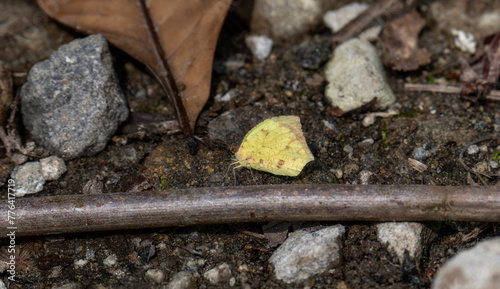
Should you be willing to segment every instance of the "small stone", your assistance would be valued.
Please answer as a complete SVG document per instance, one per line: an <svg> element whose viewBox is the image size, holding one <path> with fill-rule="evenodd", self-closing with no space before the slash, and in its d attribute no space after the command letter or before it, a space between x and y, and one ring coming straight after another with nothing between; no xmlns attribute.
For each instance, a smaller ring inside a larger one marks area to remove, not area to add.
<svg viewBox="0 0 500 289"><path fill-rule="evenodd" d="M353 175L359 171L359 166L356 164L348 164L344 166L344 174L347 176Z"/></svg>
<svg viewBox="0 0 500 289"><path fill-rule="evenodd" d="M488 164L489 163L485 161L481 161L474 165L474 170L480 173L488 173L490 172L490 168Z"/></svg>
<svg viewBox="0 0 500 289"><path fill-rule="evenodd" d="M337 47L332 58L326 66L325 73L325 77L328 83L325 90L325 95L332 106L339 109L345 113L361 107L372 101L376 98L376 102L373 107L374 109L385 110L397 100L385 79L384 72L382 63L375 49L370 43L354 38L343 43Z"/></svg>
<svg viewBox="0 0 500 289"><path fill-rule="evenodd" d="M225 68L231 71L233 70L237 70L245 66L245 55L241 54L235 54L237 55L233 58L230 58L224 62L224 64Z"/></svg>
<svg viewBox="0 0 500 289"><path fill-rule="evenodd" d="M42 175L45 179L46 180L56 180L60 178L67 170L67 168L63 159L56 156L51 156L46 158L40 159L41 169Z"/></svg>
<svg viewBox="0 0 500 289"><path fill-rule="evenodd" d="M362 185L366 185L369 184L369 180L373 173L367 170L362 170L360 173L360 181Z"/></svg>
<svg viewBox="0 0 500 289"><path fill-rule="evenodd" d="M11 157L12 162L18 165L24 164L28 159L29 158L25 155L20 153L13 153Z"/></svg>
<svg viewBox="0 0 500 289"><path fill-rule="evenodd" d="M345 232L345 228L341 225L337 225L313 232L297 231L289 235L289 238L274 252L269 261L274 268L275 277L287 283L293 283L300 282L312 276L325 272L332 267L340 263L341 245L340 240L343 236Z"/></svg>
<svg viewBox="0 0 500 289"><path fill-rule="evenodd" d="M452 28L450 33L454 36L455 40L455 45L462 51L470 54L474 54L476 51L476 47L477 43L475 39L473 34L461 30L457 30Z"/></svg>
<svg viewBox="0 0 500 289"><path fill-rule="evenodd" d="M245 42L247 46L250 50L255 58L262 60L266 59L270 54L272 49L273 44L273 40L268 37L264 35L254 35L252 36L248 36L245 38Z"/></svg>
<svg viewBox="0 0 500 289"><path fill-rule="evenodd" d="M197 288L196 285L194 276L190 273L186 271L180 271L173 276L171 280L166 286L167 289L193 289Z"/></svg>
<svg viewBox="0 0 500 289"><path fill-rule="evenodd" d="M498 288L499 284L500 268L500 238L496 237L479 243L469 249L462 251L446 262L438 271L432 285L431 289L450 288Z"/></svg>
<svg viewBox="0 0 500 289"><path fill-rule="evenodd" d="M228 283L231 276L231 271L229 265L226 263L222 263L216 267L204 273L203 275L211 284Z"/></svg>
<svg viewBox="0 0 500 289"><path fill-rule="evenodd" d="M285 0L256 0L252 14L251 25L251 29L252 33L286 39L295 37L306 32L320 23L323 9L323 1L313 0L297 0L293 1Z"/></svg>
<svg viewBox="0 0 500 289"><path fill-rule="evenodd" d="M362 147L367 148L374 144L374 140L371 138L367 138L369 139L366 139L358 143L358 145Z"/></svg>
<svg viewBox="0 0 500 289"><path fill-rule="evenodd" d="M62 269L63 269L62 266L55 266L50 269L50 272L47 278L52 279L59 278L61 277Z"/></svg>
<svg viewBox="0 0 500 289"><path fill-rule="evenodd" d="M110 254L103 262L103 265L107 267L111 267L115 265L117 262L117 258L114 254Z"/></svg>
<svg viewBox="0 0 500 289"><path fill-rule="evenodd" d="M489 162L490 168L495 169L497 169L499 167L499 163L495 161L491 161Z"/></svg>
<svg viewBox="0 0 500 289"><path fill-rule="evenodd" d="M88 264L89 261L88 260L80 259L74 261L74 266L76 270L77 268L77 270L82 268L87 264Z"/></svg>
<svg viewBox="0 0 500 289"><path fill-rule="evenodd" d="M323 16L323 20L326 26L331 29L334 33L338 31L344 27L348 23L355 18L360 14L366 10L369 6L368 4L355 2L344 6L336 10L331 10L326 12Z"/></svg>
<svg viewBox="0 0 500 289"><path fill-rule="evenodd" d="M427 150L423 147L418 147L414 149L412 154L414 159L417 160L421 161L424 160L430 156L430 154L428 150Z"/></svg>
<svg viewBox="0 0 500 289"><path fill-rule="evenodd" d="M92 35L85 38L75 40L62 46L56 51L52 53L49 59L36 64L31 68L26 82L21 89L21 110L24 123L37 142L61 157L69 159L85 155L93 155L103 150L120 123L128 117L128 110L125 99L114 72L111 57L106 40L103 35Z"/></svg>
<svg viewBox="0 0 500 289"><path fill-rule="evenodd" d="M86 251L85 257L87 258L85 259L94 260L95 260L95 251L93 249L89 248Z"/></svg>
<svg viewBox="0 0 500 289"><path fill-rule="evenodd" d="M499 26L500 26L500 12L495 10L491 11L486 10L488 11L483 13L479 16L478 27L483 31L487 31L490 33L497 31Z"/></svg>
<svg viewBox="0 0 500 289"><path fill-rule="evenodd" d="M340 169L331 169L330 171L335 174L335 175L338 179L342 179L343 175L343 171Z"/></svg>
<svg viewBox="0 0 500 289"><path fill-rule="evenodd" d="M27 194L32 194L37 193L43 190L43 185L45 184L45 180L43 176L40 162L36 161L37 162L29 162L19 166L12 172L11 176L15 181L16 186L16 190L14 194L17 197L21 197Z"/></svg>
<svg viewBox="0 0 500 289"><path fill-rule="evenodd" d="M471 145L467 148L467 152L469 155L473 155L478 153L479 151L479 147L476 145Z"/></svg>
<svg viewBox="0 0 500 289"><path fill-rule="evenodd" d="M400 263L403 264L404 260L405 251L408 251L411 260L419 259L422 253L423 242L428 240L423 240L431 234L430 230L420 223L402 222L384 222L376 225L377 231L377 236L380 242L384 244L387 243L389 252L397 257Z"/></svg>
<svg viewBox="0 0 500 289"><path fill-rule="evenodd" d="M158 284L162 283L165 278L165 276L161 269L150 269L148 270L147 270L145 274L145 278L147 281L151 281Z"/></svg>
<svg viewBox="0 0 500 289"><path fill-rule="evenodd" d="M216 102L227 102L234 98L235 94L234 90L229 90L229 91L224 94L225 95L219 94L217 94L214 99L215 99Z"/></svg>
<svg viewBox="0 0 500 289"><path fill-rule="evenodd" d="M4 273L6 270L10 269L10 264L6 261L1 260L0 263L0 273ZM0 280L1 282L1 278Z"/></svg>
<svg viewBox="0 0 500 289"><path fill-rule="evenodd" d="M343 149L343 151L349 154L352 154L353 152L353 147L349 145L345 145Z"/></svg>

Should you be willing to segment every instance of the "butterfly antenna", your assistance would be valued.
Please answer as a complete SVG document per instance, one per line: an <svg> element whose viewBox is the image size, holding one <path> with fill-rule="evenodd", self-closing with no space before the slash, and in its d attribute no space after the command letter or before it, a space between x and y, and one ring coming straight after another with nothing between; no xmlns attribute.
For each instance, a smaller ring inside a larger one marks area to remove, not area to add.
<svg viewBox="0 0 500 289"><path fill-rule="evenodd" d="M236 178L235 170L241 167L242 167L236 159L231 165L235 166L233 168L233 169L234 186L236 186L237 185Z"/></svg>
<svg viewBox="0 0 500 289"><path fill-rule="evenodd" d="M253 169L250 168L250 171L255 185L257 185L257 182L253 173Z"/></svg>
<svg viewBox="0 0 500 289"><path fill-rule="evenodd" d="M223 177L223 180L221 186L225 185L224 184L224 181L228 173L232 166L233 173L233 177L236 185L236 178L235 169L236 169L242 166L240 165L239 165L238 161L233 158L233 162L231 163L230 164Z"/></svg>
<svg viewBox="0 0 500 289"><path fill-rule="evenodd" d="M230 168L231 168L232 164L230 164L227 169L223 177L221 186L224 186L224 181L228 173Z"/></svg>

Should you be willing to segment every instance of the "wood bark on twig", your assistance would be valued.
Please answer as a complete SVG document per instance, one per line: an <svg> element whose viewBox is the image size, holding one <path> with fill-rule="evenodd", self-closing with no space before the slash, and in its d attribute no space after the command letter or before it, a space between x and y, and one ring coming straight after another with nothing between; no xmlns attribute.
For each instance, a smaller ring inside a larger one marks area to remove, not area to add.
<svg viewBox="0 0 500 289"><path fill-rule="evenodd" d="M467 221L500 222L500 190L498 186L494 187L483 186L451 187L415 185L372 185L358 186L352 185L308 184L306 185L287 185L197 188L131 193L110 193L95 195L52 196L16 199L15 222L16 229L12 229L5 217L0 222L0 235L5 236L10 231L15 230L17 236L54 234L177 226L247 222L288 221Z"/></svg>

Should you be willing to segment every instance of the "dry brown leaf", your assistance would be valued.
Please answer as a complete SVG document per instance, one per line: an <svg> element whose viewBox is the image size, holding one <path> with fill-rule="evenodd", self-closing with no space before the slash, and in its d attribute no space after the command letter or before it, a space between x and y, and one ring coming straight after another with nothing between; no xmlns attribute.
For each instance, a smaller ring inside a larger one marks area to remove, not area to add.
<svg viewBox="0 0 500 289"><path fill-rule="evenodd" d="M500 75L500 32L498 32L485 38L482 47L474 57L468 60L460 58L461 70L460 80L463 82L461 92L461 96L474 102L478 101L481 97L485 96L490 89L491 85L496 83Z"/></svg>
<svg viewBox="0 0 500 289"><path fill-rule="evenodd" d="M418 69L418 67L430 63L430 54L425 48L421 49L418 46L418 36L420 32L425 25L425 20L420 16L416 10L413 10L396 19L389 22L384 26L381 36L383 52L382 59L385 65L390 66L393 70L402 71L412 71Z"/></svg>
<svg viewBox="0 0 500 289"><path fill-rule="evenodd" d="M43 11L58 21L77 30L90 34L95 33L103 33L109 42L126 52L146 65L156 77L165 90L176 111L176 116L181 126L186 134L192 135L197 118L209 96L213 56L219 32L232 0L139 0L135 1L127 0L109 0L105 1L89 0L56 1L52 0L36 0ZM178 91L177 86L181 83L185 88L182 92Z"/></svg>

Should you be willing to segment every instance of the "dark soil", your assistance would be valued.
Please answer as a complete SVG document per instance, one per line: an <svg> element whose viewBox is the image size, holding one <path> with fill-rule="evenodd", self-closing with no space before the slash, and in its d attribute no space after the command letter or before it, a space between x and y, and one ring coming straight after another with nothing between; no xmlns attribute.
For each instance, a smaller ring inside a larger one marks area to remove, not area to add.
<svg viewBox="0 0 500 289"><path fill-rule="evenodd" d="M88 181L102 183L104 193L126 191L144 181L150 189L156 189L263 184L338 183L359 184L359 171L366 170L372 172L370 184L417 184L447 186L468 185L467 171L460 165L459 156L461 149L476 138L494 132L494 124L500 124L500 103L491 101L469 102L456 95L405 92L403 88L405 82L425 83L426 73L445 78L458 71L457 65L437 74L431 74L456 61L462 54L442 32L428 23L420 43L432 53L433 64L412 73L387 72L388 79L401 105L401 113L395 117L378 119L373 126L362 126L363 112L339 118L330 114L329 105L323 94L325 85L321 69L331 53L330 33L325 30L318 30L298 40L275 43L272 55L265 61L254 61L244 44L245 31L226 29L220 39L214 66L211 98L198 120L196 134L208 144L199 143L196 154L190 154L186 139L179 135L149 134L142 139L129 139L125 145L112 141L103 152L95 156L67 161L68 171L58 180L46 184L39 196L81 193ZM373 223L347 223L341 265L300 285L290 286L275 280L268 260L274 250L257 238L241 233L241 229L262 234L262 224L241 224L185 227L24 238L18 241L22 249L20 258L26 265L18 271L17 282L9 284L9 288L50 288L74 282L86 288L161 288L144 280L144 273L151 268L161 268L166 275L164 284L176 273L189 267L187 262L194 261L198 264L196 281L199 288L222 288L210 284L200 275L223 262L229 263L237 287L247 284L252 288L385 288L429 288L435 273L444 262L459 251L474 245L479 241L498 235L498 224L470 223L432 223L428 226L438 234L432 244L426 244L422 259L400 265L377 240ZM226 174L232 162L233 153L244 134L260 120L277 115L300 115L306 140L315 158L297 178L276 176L266 173L241 169ZM29 19L39 11L34 1L29 0L0 2L0 15L15 15L29 20L16 22L11 29L0 36L0 60L13 71L27 72L33 64L44 59L60 45L81 36L49 20L33 26ZM116 49L112 49L118 74L132 111L151 114L162 114L172 117L172 110L160 86L141 65ZM223 141L214 141L218 135L209 136L209 123L227 110L241 117L241 132ZM416 147L424 147L430 156L425 161L429 168L420 174L407 164L407 159ZM471 156L466 154L466 162L470 167L491 160L499 145L498 140L482 142L489 150ZM226 59L246 58L244 67L236 70L226 69L223 65ZM213 96L233 90L235 97L227 103L216 103ZM90 262L81 269L75 269L73 261L90 255ZM118 262L109 269L102 262L111 254L116 255ZM367 146L359 143L370 138L375 141ZM351 155L343 149L350 145L354 151ZM335 174L338 169L344 171L341 179ZM4 184L9 175L4 173L0 181ZM326 128L324 120L333 125L333 129ZM119 131L116 135L126 138L125 132ZM499 178L486 180L494 185ZM8 240L2 239L0 244L6 245ZM0 157L5 152L0 146Z"/></svg>

